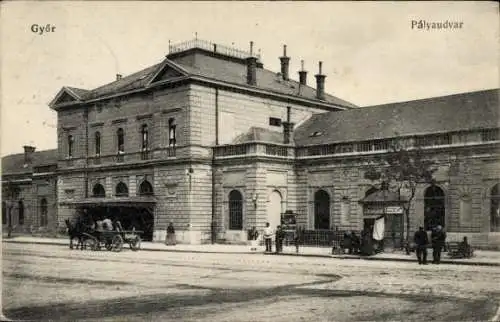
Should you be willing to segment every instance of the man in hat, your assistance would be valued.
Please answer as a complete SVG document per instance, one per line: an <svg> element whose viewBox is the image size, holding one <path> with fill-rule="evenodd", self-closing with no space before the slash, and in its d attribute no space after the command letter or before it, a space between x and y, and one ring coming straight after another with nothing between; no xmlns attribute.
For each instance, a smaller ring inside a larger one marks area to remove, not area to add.
<svg viewBox="0 0 500 322"><path fill-rule="evenodd" d="M419 265L420 264L427 264L427 252L428 238L427 233L424 229L423 227L419 227L419 230L415 233L414 238L414 242L416 247L415 249Z"/></svg>
<svg viewBox="0 0 500 322"><path fill-rule="evenodd" d="M431 234L431 238L433 251L433 261L432 263L436 264L440 264L441 254L442 248L444 247L446 238L446 233L442 230L442 226L438 225L432 232Z"/></svg>

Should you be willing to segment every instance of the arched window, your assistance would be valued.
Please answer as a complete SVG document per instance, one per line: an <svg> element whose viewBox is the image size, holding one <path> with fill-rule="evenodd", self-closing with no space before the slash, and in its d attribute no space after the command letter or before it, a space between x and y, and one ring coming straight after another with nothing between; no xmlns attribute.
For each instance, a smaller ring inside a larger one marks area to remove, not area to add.
<svg viewBox="0 0 500 322"><path fill-rule="evenodd" d="M24 205L22 201L19 201L18 204L18 221L19 225L24 225Z"/></svg>
<svg viewBox="0 0 500 322"><path fill-rule="evenodd" d="M124 130L121 128L120 127L117 131L117 148L119 153L124 153Z"/></svg>
<svg viewBox="0 0 500 322"><path fill-rule="evenodd" d="M143 124L141 127L141 148L143 151L148 149L149 145L149 137L148 126L147 124Z"/></svg>
<svg viewBox="0 0 500 322"><path fill-rule="evenodd" d="M243 230L243 200L242 196L240 192L236 190L232 190L229 194L229 230Z"/></svg>
<svg viewBox="0 0 500 322"><path fill-rule="evenodd" d="M128 188L126 184L122 182L119 182L116 187L116 196L128 196Z"/></svg>
<svg viewBox="0 0 500 322"><path fill-rule="evenodd" d="M140 184L139 189L139 195L153 195L153 188L151 184L151 183L146 180L145 180Z"/></svg>
<svg viewBox="0 0 500 322"><path fill-rule="evenodd" d="M69 158L73 157L74 149L74 137L72 135L68 135L67 139L68 149L68 156Z"/></svg>
<svg viewBox="0 0 500 322"><path fill-rule="evenodd" d="M93 197L101 197L101 198L105 197L105 190L103 186L100 184L98 183L94 185L93 190Z"/></svg>
<svg viewBox="0 0 500 322"><path fill-rule="evenodd" d="M175 146L176 144L176 125L175 120L174 118L170 118L168 122L169 132L169 146Z"/></svg>
<svg viewBox="0 0 500 322"><path fill-rule="evenodd" d="M430 186L425 190L424 197L424 226L426 230L430 230L439 225L443 227L445 226L445 196L443 190L437 186Z"/></svg>
<svg viewBox="0 0 500 322"><path fill-rule="evenodd" d="M40 202L40 226L44 227L48 225L48 208L47 201L44 197Z"/></svg>
<svg viewBox="0 0 500 322"><path fill-rule="evenodd" d="M330 196L326 191L322 190L318 190L314 196L314 229L330 229Z"/></svg>
<svg viewBox="0 0 500 322"><path fill-rule="evenodd" d="M2 225L6 225L7 223L7 209L5 201L2 201Z"/></svg>
<svg viewBox="0 0 500 322"><path fill-rule="evenodd" d="M500 232L500 184L496 184L491 190L490 199L491 197L490 218L490 231L493 232Z"/></svg>
<svg viewBox="0 0 500 322"><path fill-rule="evenodd" d="M96 156L100 156L101 152L101 135L99 131L95 132L95 154Z"/></svg>

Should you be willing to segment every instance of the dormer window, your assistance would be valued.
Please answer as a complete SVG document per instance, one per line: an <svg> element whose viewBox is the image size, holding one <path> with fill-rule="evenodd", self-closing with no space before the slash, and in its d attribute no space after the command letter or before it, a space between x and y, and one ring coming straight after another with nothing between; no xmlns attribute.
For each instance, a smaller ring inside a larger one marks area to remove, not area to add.
<svg viewBox="0 0 500 322"><path fill-rule="evenodd" d="M282 123L282 120L280 118L270 117L269 120L269 124L270 126L274 126L281 127Z"/></svg>
<svg viewBox="0 0 500 322"><path fill-rule="evenodd" d="M316 131L312 133L311 132L310 137L315 137L323 135L323 132L317 131Z"/></svg>

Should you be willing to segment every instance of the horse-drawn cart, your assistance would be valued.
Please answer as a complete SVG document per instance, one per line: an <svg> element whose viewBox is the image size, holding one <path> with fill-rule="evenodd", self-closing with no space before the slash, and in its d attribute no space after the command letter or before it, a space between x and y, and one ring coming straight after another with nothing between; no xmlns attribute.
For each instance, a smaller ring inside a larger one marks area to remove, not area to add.
<svg viewBox="0 0 500 322"><path fill-rule="evenodd" d="M84 249L99 250L103 247L108 250L118 252L122 250L124 243L128 243L133 251L136 251L140 249L141 241L141 235L143 231L134 230L128 231L124 230L120 222L116 221L113 225L111 221L104 227L101 222L97 225L91 226L78 221L76 225L72 225L69 219L65 219L70 240L70 249L73 249L73 246L76 242L77 248Z"/></svg>
<svg viewBox="0 0 500 322"><path fill-rule="evenodd" d="M84 237L84 247L93 250L99 250L103 247L110 251L120 252L122 250L124 243L128 243L132 251L136 251L140 249L141 239L139 234L143 232L139 231L108 230L98 231L96 230L90 233L83 233Z"/></svg>

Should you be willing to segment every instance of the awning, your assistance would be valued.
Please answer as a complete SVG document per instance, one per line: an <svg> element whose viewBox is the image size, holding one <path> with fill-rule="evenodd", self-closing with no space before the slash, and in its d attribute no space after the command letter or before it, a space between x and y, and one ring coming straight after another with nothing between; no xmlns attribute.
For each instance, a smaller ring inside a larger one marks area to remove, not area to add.
<svg viewBox="0 0 500 322"><path fill-rule="evenodd" d="M102 206L109 206L107 207L116 206L141 207L154 205L156 202L156 198L152 197L124 197L122 198L88 198L76 200L71 200L60 202L60 205L85 206L93 207Z"/></svg>
<svg viewBox="0 0 500 322"><path fill-rule="evenodd" d="M358 202L365 204L382 204L386 205L391 204L399 204L408 202L406 196L401 195L396 192L385 190L379 190L367 196Z"/></svg>

